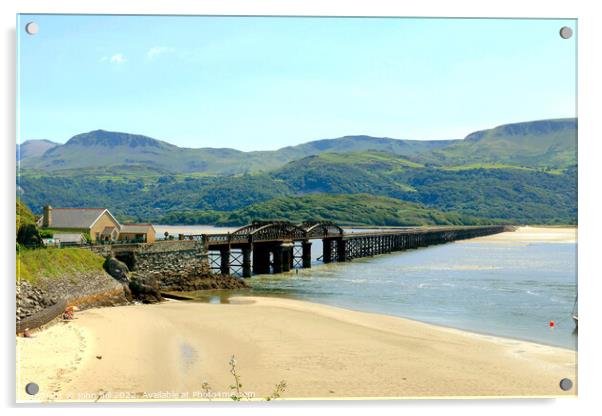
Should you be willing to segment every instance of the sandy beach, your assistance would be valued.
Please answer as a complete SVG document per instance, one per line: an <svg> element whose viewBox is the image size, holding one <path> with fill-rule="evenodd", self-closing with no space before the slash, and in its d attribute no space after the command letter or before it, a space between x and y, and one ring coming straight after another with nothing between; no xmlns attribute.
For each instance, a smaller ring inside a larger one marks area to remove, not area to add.
<svg viewBox="0 0 602 416"><path fill-rule="evenodd" d="M576 243L578 231L577 227L548 227L526 226L522 226L517 228L515 232L507 232L478 238L478 242L511 243L523 244L540 243Z"/></svg>
<svg viewBox="0 0 602 416"><path fill-rule="evenodd" d="M258 398L267 397L282 379L288 384L282 398L409 397L475 396L545 396L576 395L576 386L567 393L558 388L559 380L566 377L576 380L576 352L537 344L470 333L389 316L359 312L289 299L244 297L232 304L213 304L173 301L152 305L137 305L87 310L78 314L75 321L59 324L35 333L33 338L18 338L17 400L81 400L88 401L150 398L155 399L197 399L203 395L202 383L207 382L214 397L229 397L232 380L229 363L232 354L236 357L236 369L241 378L242 390ZM40 392L34 399L24 393L24 385L33 380L40 385Z"/></svg>

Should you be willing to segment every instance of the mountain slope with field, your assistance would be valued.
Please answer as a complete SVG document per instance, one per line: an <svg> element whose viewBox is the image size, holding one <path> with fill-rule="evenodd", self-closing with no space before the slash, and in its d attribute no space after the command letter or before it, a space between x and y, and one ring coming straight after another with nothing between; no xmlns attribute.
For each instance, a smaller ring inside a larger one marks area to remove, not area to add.
<svg viewBox="0 0 602 416"><path fill-rule="evenodd" d="M423 160L446 165L462 165L474 163L507 164L518 166L539 167L556 169L577 165L577 120L572 118L535 121L503 125L492 129L475 132L469 135L465 139L423 155Z"/></svg>

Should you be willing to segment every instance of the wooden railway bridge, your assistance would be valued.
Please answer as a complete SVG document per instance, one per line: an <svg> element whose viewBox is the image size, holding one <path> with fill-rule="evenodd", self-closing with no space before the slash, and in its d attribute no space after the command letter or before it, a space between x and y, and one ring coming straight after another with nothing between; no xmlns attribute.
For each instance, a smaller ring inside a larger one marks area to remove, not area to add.
<svg viewBox="0 0 602 416"><path fill-rule="evenodd" d="M249 277L254 274L282 273L298 267L311 268L311 240L321 239L323 243L322 259L324 263L349 261L355 258L366 257L454 241L499 233L514 229L505 225L487 226L436 227L426 227L363 232L345 233L341 227L332 222L323 221L298 224L282 221L257 221L226 234L209 234L187 235L183 238L203 241L209 255L209 265L213 272L226 275L236 272L244 277Z"/></svg>

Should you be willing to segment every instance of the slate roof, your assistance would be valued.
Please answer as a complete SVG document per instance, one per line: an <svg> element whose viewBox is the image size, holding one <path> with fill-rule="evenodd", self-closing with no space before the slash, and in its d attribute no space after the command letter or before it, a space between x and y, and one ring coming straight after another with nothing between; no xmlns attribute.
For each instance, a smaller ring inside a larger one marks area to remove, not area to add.
<svg viewBox="0 0 602 416"><path fill-rule="evenodd" d="M121 224L120 232L122 233L141 234L145 234L152 230L154 233L154 227L150 224Z"/></svg>
<svg viewBox="0 0 602 416"><path fill-rule="evenodd" d="M91 227L96 221L106 210L105 208L52 208L51 215L51 221L50 228L76 228L87 229Z"/></svg>

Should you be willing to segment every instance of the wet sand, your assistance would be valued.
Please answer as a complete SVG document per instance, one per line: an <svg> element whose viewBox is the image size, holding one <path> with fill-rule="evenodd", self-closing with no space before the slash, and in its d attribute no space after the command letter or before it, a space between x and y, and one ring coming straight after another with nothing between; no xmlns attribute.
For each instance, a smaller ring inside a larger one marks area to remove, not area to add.
<svg viewBox="0 0 602 416"><path fill-rule="evenodd" d="M88 310L78 313L76 321L58 324L35 334L33 338L17 338L17 400L72 400L95 401L142 399L200 399L207 392L215 398L228 399L233 381L229 364L232 355L236 356L236 369L241 378L242 390L258 398L268 396L282 379L288 384L282 398L422 397L464 396L468 397L576 395L577 386L567 393L559 389L559 380L566 377L576 380L576 352L538 344L471 333L384 315L365 313L290 299L246 297L233 299L231 304L214 304L174 301L153 305L137 305ZM41 386L40 394L33 398L24 394L24 385L33 380Z"/></svg>

